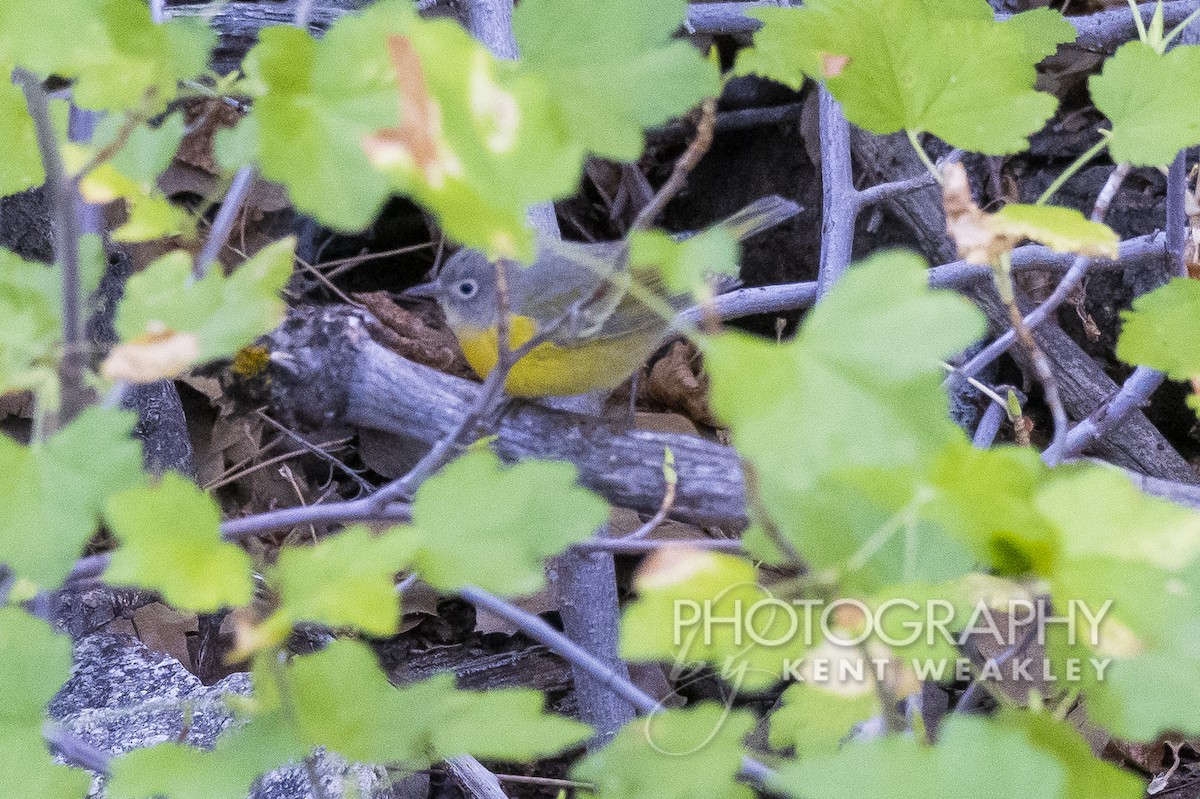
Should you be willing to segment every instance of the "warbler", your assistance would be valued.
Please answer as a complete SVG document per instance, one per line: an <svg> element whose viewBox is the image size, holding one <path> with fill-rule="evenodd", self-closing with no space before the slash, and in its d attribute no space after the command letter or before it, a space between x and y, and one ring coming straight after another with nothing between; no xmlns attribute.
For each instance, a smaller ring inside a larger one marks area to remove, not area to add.
<svg viewBox="0 0 1200 799"><path fill-rule="evenodd" d="M516 350L539 334L546 337L512 366L503 387L509 395L524 397L569 396L616 388L652 354L671 329L671 313L689 305L690 295L668 295L653 268L629 269L627 242L576 243L545 237L538 240L535 259L531 265L503 262L508 297L510 350ZM403 292L404 297L431 297L438 302L470 366L483 378L498 364L498 306L496 265L478 250L461 249L448 260L436 279ZM719 224L740 241L794 216L800 209L795 203L775 195L758 200Z"/></svg>

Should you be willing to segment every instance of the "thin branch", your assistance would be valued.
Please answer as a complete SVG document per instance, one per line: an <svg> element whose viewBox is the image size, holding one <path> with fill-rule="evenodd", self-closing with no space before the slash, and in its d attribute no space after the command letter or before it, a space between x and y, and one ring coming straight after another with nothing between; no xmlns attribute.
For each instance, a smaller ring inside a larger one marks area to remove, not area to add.
<svg viewBox="0 0 1200 799"><path fill-rule="evenodd" d="M562 657L571 664L584 670L596 681L627 701L642 714L653 714L661 709L660 703L628 680L622 677L608 665L577 645L542 619L476 586L466 586L458 592L466 600L515 625L528 636ZM743 758L741 776L762 789L775 777L774 772L764 764L748 756Z"/></svg>
<svg viewBox="0 0 1200 799"><path fill-rule="evenodd" d="M23 88L29 112L34 124L37 143L43 166L47 198L51 206L54 224L54 250L61 279L63 343L64 351L58 370L61 393L59 424L66 425L88 404L89 394L86 381L87 362L83 336L82 304L79 259L79 242L82 232L76 196L76 185L66 174L59 149L57 137L49 112L48 95L39 77L19 67L13 70L13 79Z"/></svg>
<svg viewBox="0 0 1200 799"><path fill-rule="evenodd" d="M1143 407L1165 379L1165 375L1146 367L1137 367L1113 397L1072 429L1060 446L1048 448L1042 457L1048 464L1053 465L1077 456L1122 422L1129 414ZM1178 154L1168 170L1166 221L1166 252L1172 276L1187 277L1187 270L1185 259L1186 215L1184 203L1187 190L1186 151Z"/></svg>
<svg viewBox="0 0 1200 799"><path fill-rule="evenodd" d="M861 206L853 182L849 125L838 102L823 84L819 87L819 129L823 202L820 264L817 285L817 298L824 296L848 268L851 260L857 216Z"/></svg>
<svg viewBox="0 0 1200 799"><path fill-rule="evenodd" d="M1031 331L1051 317L1082 281L1096 259L1089 257L1081 256L1076 258L1071 267L1049 297L1023 319L1025 327ZM977 375L984 368L1007 351L1016 340L1016 332L1010 329L970 359L945 381L947 385L954 385L964 377ZM1116 192L1130 171L1129 164L1122 164L1114 168L1098 197L1091 217L1092 221L1102 221Z"/></svg>
<svg viewBox="0 0 1200 799"><path fill-rule="evenodd" d="M714 132L718 134L778 124L799 119L803 104L798 102L771 106L746 108L727 111L717 111ZM675 121L657 128L650 128L645 131L646 140L649 145L663 145L684 141L692 134L694 127L682 121Z"/></svg>
<svg viewBox="0 0 1200 799"><path fill-rule="evenodd" d="M51 750L62 756L67 763L101 774L109 775L112 756L89 743L70 730L57 723L47 722L43 725L42 734Z"/></svg>
<svg viewBox="0 0 1200 799"><path fill-rule="evenodd" d="M212 264L216 262L220 252L231 232L242 205L248 195L256 177L254 167L246 166L238 170L224 199L211 227L203 248L194 263L193 272L194 279L199 280L203 278Z"/></svg>
<svg viewBox="0 0 1200 799"><path fill-rule="evenodd" d="M573 545L571 549L578 552L608 552L616 554L647 554L669 546L678 546L682 545L697 549L735 553L745 552L743 543L736 539L687 539L683 540L673 539L632 539L628 536L614 538L604 537L596 537Z"/></svg>
<svg viewBox="0 0 1200 799"><path fill-rule="evenodd" d="M972 443L976 448L985 449L991 446L999 431L1005 416L1005 408L994 402L990 402L975 430Z"/></svg>
<svg viewBox="0 0 1200 799"><path fill-rule="evenodd" d="M709 98L700 105L700 115L696 125L696 135L680 158L676 160L670 176L647 205L638 214L631 226L632 231L645 230L651 226L669 203L685 185L689 174L708 151L713 141L716 111L716 98Z"/></svg>
<svg viewBox="0 0 1200 799"><path fill-rule="evenodd" d="M716 313L723 321L756 314L779 313L807 308L817 300L817 285L814 280L794 283L739 289L716 297L713 302ZM1092 269L1137 269L1162 258L1164 237L1160 232L1130 239L1120 243L1118 258L1113 261L1097 261ZM1066 272L1076 260L1070 254L1056 253L1041 245L1027 245L1016 249L1012 253L1014 273L1045 271ZM960 260L931 268L928 273L930 285L936 288L964 287L992 278L991 267L970 264ZM680 313L681 324L694 324L700 319L701 308L690 308Z"/></svg>

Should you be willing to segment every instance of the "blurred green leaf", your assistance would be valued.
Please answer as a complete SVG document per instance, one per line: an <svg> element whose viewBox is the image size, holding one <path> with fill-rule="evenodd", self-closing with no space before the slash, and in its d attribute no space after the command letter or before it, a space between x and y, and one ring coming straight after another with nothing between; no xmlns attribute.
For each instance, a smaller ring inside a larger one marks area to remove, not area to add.
<svg viewBox="0 0 1200 799"><path fill-rule="evenodd" d="M69 573L88 539L96 532L101 513L109 497L143 482L141 444L131 437L134 415L114 409L91 407L48 440L25 447L0 434L0 560L18 576L46 589L58 587Z"/></svg>
<svg viewBox="0 0 1200 799"><path fill-rule="evenodd" d="M174 472L167 472L154 486L134 488L109 498L105 512L106 521L121 545L113 552L104 576L109 584L138 586L155 590L170 604L204 613L247 604L252 598L251 560L239 546L222 541L219 528L220 512L215 502L192 482Z"/></svg>
<svg viewBox="0 0 1200 799"><path fill-rule="evenodd" d="M755 726L755 718L749 711L728 709L714 702L703 702L689 709L667 710L634 720L621 729L608 745L591 753L571 770L572 778L596 784L600 796L606 799L751 799L755 794L750 787L735 780L741 769L744 750L742 742Z"/></svg>
<svg viewBox="0 0 1200 799"><path fill-rule="evenodd" d="M506 468L490 450L471 450L425 482L416 495L413 508L413 525L423 537L414 562L423 579L436 588L451 591L470 583L500 595L515 596L533 594L545 585L544 560L591 536L608 518L607 503L576 483L577 471L570 463L528 460Z"/></svg>

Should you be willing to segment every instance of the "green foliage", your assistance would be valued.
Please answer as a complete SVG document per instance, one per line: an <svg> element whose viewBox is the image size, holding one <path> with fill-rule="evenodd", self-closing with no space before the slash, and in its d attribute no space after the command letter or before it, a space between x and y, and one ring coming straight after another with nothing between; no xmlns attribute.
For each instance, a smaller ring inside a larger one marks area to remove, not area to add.
<svg viewBox="0 0 1200 799"><path fill-rule="evenodd" d="M0 608L0 794L31 799L66 799L86 796L91 782L90 775L54 763L42 737L47 704L70 675L71 663L71 647L69 639L55 633L48 625L14 608Z"/></svg>
<svg viewBox="0 0 1200 799"><path fill-rule="evenodd" d="M280 607L266 625L286 634L296 621L310 621L333 627L353 627L371 635L386 636L395 633L400 620L399 597L395 588L395 575L409 563L416 547L416 540L407 529L398 527L378 536L364 525L355 525L312 546L289 546L282 550L275 565L266 574L268 582L279 595Z"/></svg>
<svg viewBox="0 0 1200 799"><path fill-rule="evenodd" d="M992 228L1016 240L1027 239L1041 243L1058 252L1069 252L1115 259L1118 253L1119 236L1105 224L1087 219L1076 209L1062 207L1021 204L1008 204L991 216Z"/></svg>
<svg viewBox="0 0 1200 799"><path fill-rule="evenodd" d="M85 108L108 111L136 108L150 95L156 108L163 108L176 94L176 82L203 74L216 37L206 23L198 19L174 20L155 26L144 3L133 0L73 0L49 5L32 0L13 0L0 7L0 52L6 62L14 62L43 75L53 74L76 79L73 89L74 102Z"/></svg>
<svg viewBox="0 0 1200 799"><path fill-rule="evenodd" d="M1039 512L1055 522L1062 535L1064 555L1050 582L1056 606L1073 613L1072 602L1081 603L1096 622L1077 612L1077 634L1055 629L1049 648L1061 675L1071 658L1108 664L1102 680L1094 667L1081 670L1089 717L1119 737L1150 741L1165 728L1192 734L1200 729L1195 718L1180 709L1195 693L1200 671L1195 655L1195 642L1200 623L1200 585L1194 565L1200 552L1200 513L1142 495L1123 474L1109 469L1092 468L1058 474L1035 499Z"/></svg>
<svg viewBox="0 0 1200 799"><path fill-rule="evenodd" d="M642 129L665 122L721 91L715 63L705 61L689 43L671 39L685 16L686 0L660 0L650 5L636 0L613 0L598 7L587 0L532 0L517 5L512 22L522 58L522 66L538 77L570 139L597 156L620 161L635 161L643 147Z"/></svg>
<svg viewBox="0 0 1200 799"><path fill-rule="evenodd" d="M591 754L572 770L572 778L595 784L603 799L751 799L755 792L734 779L740 770L743 753L742 741L755 726L755 718L746 710L730 710L712 702L704 702L687 710L665 710L627 724L607 746Z"/></svg>
<svg viewBox="0 0 1200 799"><path fill-rule="evenodd" d="M133 488L108 498L105 519L121 546L112 553L104 579L112 585L139 585L156 590L172 605L201 612L213 612L224 607L239 606L249 602L253 593L250 559L240 547L222 541L219 528L220 513L216 503L192 482L170 471L156 485Z"/></svg>
<svg viewBox="0 0 1200 799"><path fill-rule="evenodd" d="M378 5L362 17L346 17L333 26L319 44L306 32L290 27L271 27L260 31L259 42L244 59L245 88L257 98L249 116L233 133L223 133L218 151L230 167L234 150L252 154L265 177L285 184L296 207L335 228L356 229L364 227L378 210L387 194L387 181L369 165L360 140L374 131L397 123L397 106L393 78L387 62L385 42L387 34L404 26L413 13L396 2Z"/></svg>
<svg viewBox="0 0 1200 799"><path fill-rule="evenodd" d="M686 43L669 38L683 18L683 0L647 6L627 0L609 4L599 16L590 7L581 12L575 0L542 0L517 7L514 23L524 58L520 63L501 62L450 20L419 20L409 4L393 0L337 22L320 42L293 28L267 28L247 59L245 88L257 97L250 119L221 143L227 165L257 159L265 175L286 185L296 206L335 228L364 228L391 189L410 196L435 213L451 238L490 253L529 258L534 242L525 220L527 207L572 192L588 152L622 160L636 160L642 149L642 129L665 121L720 91L717 69Z"/></svg>
<svg viewBox="0 0 1200 799"><path fill-rule="evenodd" d="M295 240L287 238L267 246L241 265L227 278L219 268L212 268L201 280L193 280L191 255L183 251L174 251L159 258L129 280L117 310L115 326L123 342L134 342L160 335L165 332L190 334L196 337L198 345L195 360L201 362L231 355L277 325L284 316L284 303L278 294L291 275ZM149 379L158 379L165 375L152 375Z"/></svg>
<svg viewBox="0 0 1200 799"><path fill-rule="evenodd" d="M878 691L870 664L865 664L864 679L837 679L795 683L787 688L780 698L779 705L770 716L769 741L772 748L781 749L793 748L799 757L834 752L857 724L879 714L881 710ZM861 660L861 652L851 649L843 653L848 661ZM824 650L819 655L826 658L830 651Z"/></svg>
<svg viewBox="0 0 1200 799"><path fill-rule="evenodd" d="M1174 380L1189 380L1200 377L1200 327L1195 323L1200 313L1200 281L1176 277L1166 285L1135 299L1131 310L1122 312L1123 327L1117 344L1116 355L1127 363L1148 366L1163 372ZM1195 410L1200 411L1200 402L1193 395L1188 402Z"/></svg>
<svg viewBox="0 0 1200 799"><path fill-rule="evenodd" d="M116 799L245 799L253 783L262 775L272 770L301 760L309 751L296 737L295 730L277 715L263 714L243 725L222 734L213 750L206 751L172 742L130 752L115 759L112 766L112 776L106 785L106 796Z"/></svg>
<svg viewBox="0 0 1200 799"><path fill-rule="evenodd" d="M397 689L389 684L366 645L337 640L320 653L297 659L284 676L287 696L281 701L292 701L297 733L306 746L323 746L354 761L403 764L422 769L439 760L465 754L494 759L521 760L554 753L583 741L592 733L586 725L541 711L543 699L539 692L525 689L506 689L477 694L455 690L453 675L444 675Z"/></svg>
<svg viewBox="0 0 1200 799"><path fill-rule="evenodd" d="M922 259L902 253L879 254L851 270L812 312L794 341L782 345L731 332L711 340L706 348L714 407L731 428L740 452L755 465L765 508L783 533L809 556L829 555L832 562L850 556L859 545L846 535L847 526L860 529L865 542L882 523L921 500L905 470L930 461L961 434L947 418L947 400L940 386L940 360L964 348L983 331L982 316L958 295L928 289ZM935 567L954 554L939 541L905 558L886 560ZM960 569L953 567L949 572L907 573L905 578L947 579ZM760 537L749 542L767 558L780 558ZM750 383L758 388L751 394L743 389Z"/></svg>
<svg viewBox="0 0 1200 799"><path fill-rule="evenodd" d="M506 468L490 450L478 449L461 456L423 484L416 496L413 508L413 525L421 534L421 544L414 560L418 572L431 586L450 591L472 583L499 595L514 596L532 594L545 585L543 560L590 536L608 517L607 503L576 484L577 471L569 463L531 460Z"/></svg>
<svg viewBox="0 0 1200 799"><path fill-rule="evenodd" d="M631 268L647 267L656 269L671 292L683 294L690 292L702 297L709 293L709 279L721 275L738 277L739 245L733 233L719 225L680 242L662 232L652 231L638 232L631 236L629 262Z"/></svg>
<svg viewBox="0 0 1200 799"><path fill-rule="evenodd" d="M0 140L6 142L6 155L0 162L0 197L12 194L40 185L44 180L44 174L36 140L36 135L33 122L26 110L26 100L23 91L9 79L0 80ZM11 74L11 66L0 71L6 75Z"/></svg>
<svg viewBox="0 0 1200 799"><path fill-rule="evenodd" d="M1034 91L1035 65L1059 43L1073 41L1074 29L1057 13L1043 10L996 23L985 0L965 0L953 3L924 0L816 0L799 9L760 8L749 12L765 24L755 36L755 47L738 55L736 74L759 74L798 89L805 77L825 82L851 122L875 133L885 134L903 130L931 133L956 147L994 155L1023 151L1029 135L1039 130L1054 111L1056 102L1051 95Z"/></svg>
<svg viewBox="0 0 1200 799"><path fill-rule="evenodd" d="M21 390L34 390L52 406L57 404L56 361L62 346L61 315L62 311L61 278L57 271L42 264L27 261L8 250L0 249L0 393ZM96 288L102 276L105 262L99 241L90 235L81 242L80 263L82 291L88 295Z"/></svg>
<svg viewBox="0 0 1200 799"><path fill-rule="evenodd" d="M1200 144L1200 119L1188 109L1200 90L1200 46L1179 46L1164 55L1143 42L1130 42L1121 46L1105 63L1101 74L1090 77L1089 88L1096 107L1106 115L1112 123L1109 150L1114 161L1131 163L1135 166L1161 166L1170 162L1180 150Z"/></svg>
<svg viewBox="0 0 1200 799"><path fill-rule="evenodd" d="M1086 744L1072 729L1042 716L1027 714L1004 714L997 722L974 716L952 715L947 718L936 746L928 747L909 737L890 736L849 745L834 754L804 758L782 767L774 786L789 796L817 799L855 795L902 799L916 799L938 795L992 796L1000 789L1019 792L1022 796L1060 799L1092 796L1133 797L1141 795L1141 783L1131 775L1091 757Z"/></svg>
<svg viewBox="0 0 1200 799"><path fill-rule="evenodd" d="M745 690L763 689L777 682L784 670L784 660L799 658L803 652L803 638L789 633L787 616L771 612L771 594L757 584L755 569L749 561L735 556L680 548L658 552L639 572L637 583L638 599L627 607L621 622L620 652L628 660L668 660L681 667L707 663L718 669L724 679ZM745 627L734 624L705 625L705 618L731 619L747 615L752 616ZM766 612L751 614L748 609L761 601Z"/></svg>
<svg viewBox="0 0 1200 799"><path fill-rule="evenodd" d="M0 436L0 563L5 563L16 575L46 589L60 586L98 526L99 516L111 496L143 482L140 444L130 437L134 416L114 409L90 408L79 415L72 423L49 439L24 448L6 436Z"/></svg>

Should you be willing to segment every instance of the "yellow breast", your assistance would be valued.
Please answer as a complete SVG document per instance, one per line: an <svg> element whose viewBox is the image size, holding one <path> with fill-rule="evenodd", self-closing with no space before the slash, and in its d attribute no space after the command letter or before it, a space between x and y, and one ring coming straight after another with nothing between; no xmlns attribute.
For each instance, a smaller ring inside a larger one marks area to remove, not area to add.
<svg viewBox="0 0 1200 799"><path fill-rule="evenodd" d="M616 388L651 354L661 338L658 330L617 337L593 339L574 346L562 346L548 342L538 345L511 368L504 388L509 395L522 397L569 396ZM460 327L454 330L467 361L480 377L486 377L495 367L498 360L498 330ZM513 316L510 326L510 349L517 349L534 336L535 322L528 317Z"/></svg>

